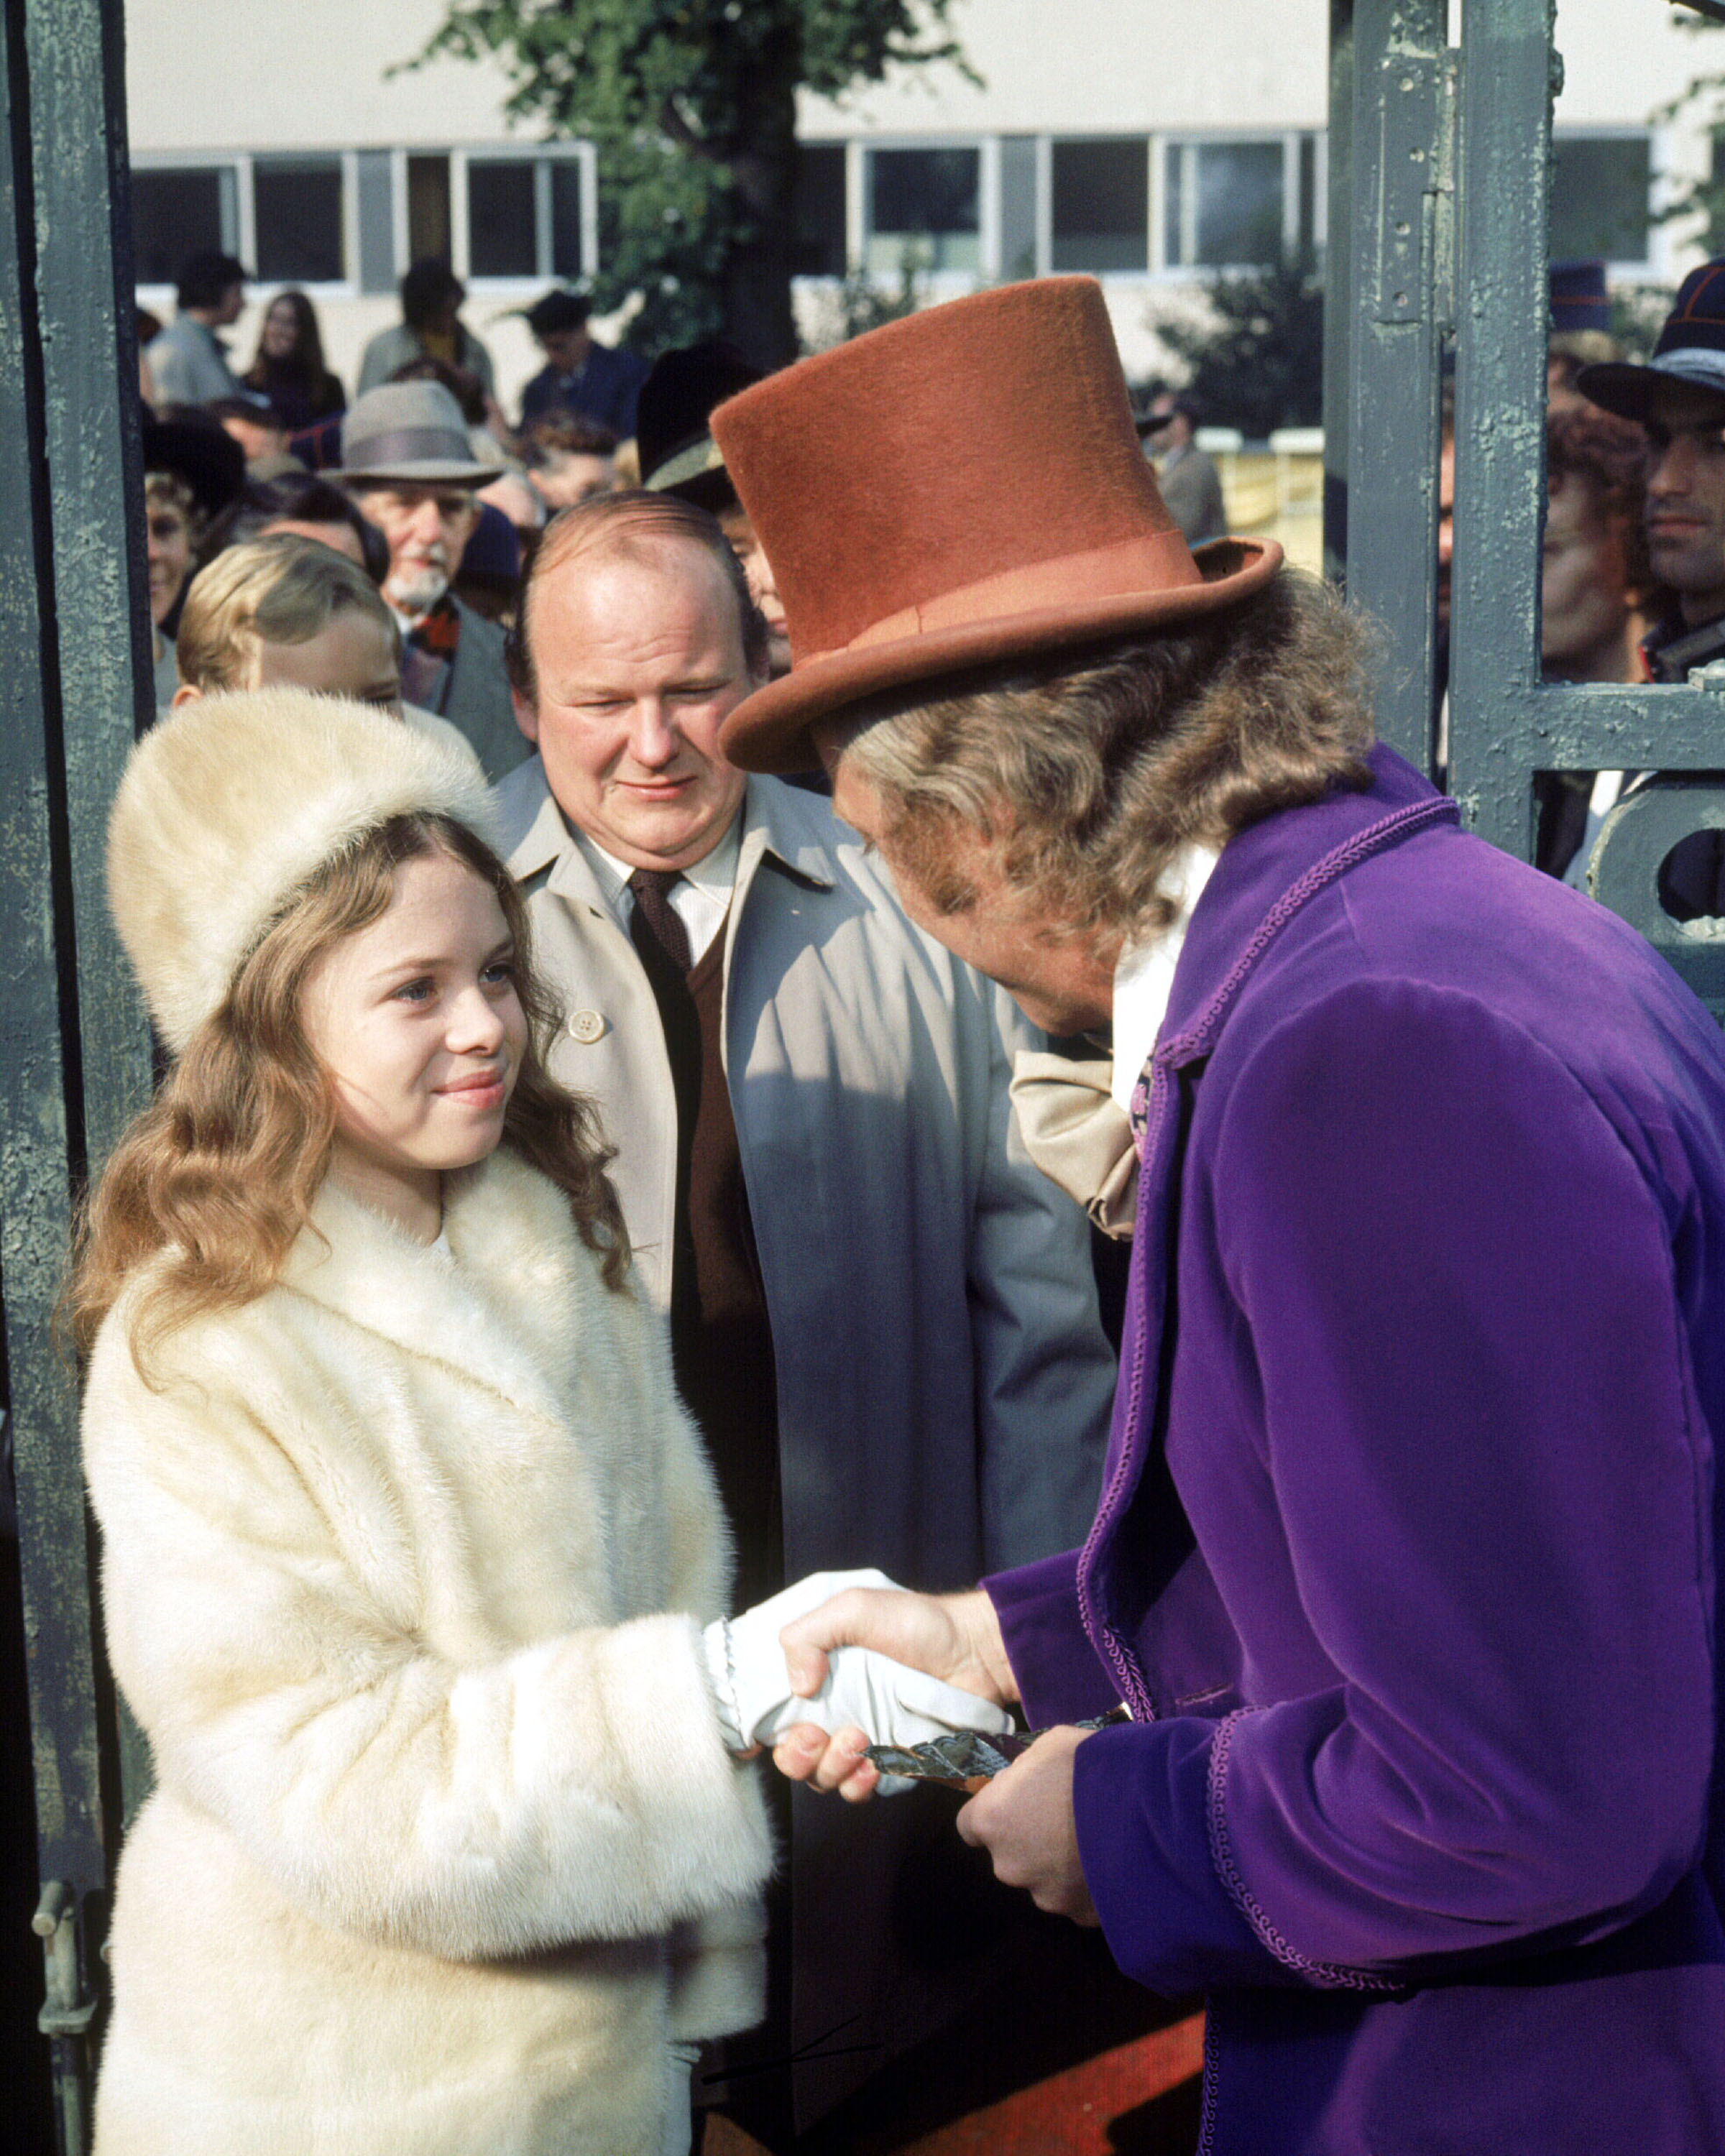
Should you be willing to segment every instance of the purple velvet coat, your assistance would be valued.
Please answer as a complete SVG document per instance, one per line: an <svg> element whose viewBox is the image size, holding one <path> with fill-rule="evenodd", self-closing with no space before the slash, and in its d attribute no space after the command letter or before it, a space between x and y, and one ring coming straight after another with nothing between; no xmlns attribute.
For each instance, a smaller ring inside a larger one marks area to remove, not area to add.
<svg viewBox="0 0 1725 2156"><path fill-rule="evenodd" d="M1460 831L1453 806L1382 749L1372 790L1275 816L1231 840L1194 915L1153 1063L1127 1329L1103 1504L1086 1549L988 1582L1032 1723L1076 1720L1125 1698L1136 1719L1088 1739L1076 1758L1076 1825L1088 1883L1119 1965L1158 1991L1209 1994L1204 2138L1209 2156L1686 2156L1725 2148L1725 1836L1717 1767L1714 1434L1725 1427L1725 1041L1697 1002L1632 932L1604 909Z"/></svg>

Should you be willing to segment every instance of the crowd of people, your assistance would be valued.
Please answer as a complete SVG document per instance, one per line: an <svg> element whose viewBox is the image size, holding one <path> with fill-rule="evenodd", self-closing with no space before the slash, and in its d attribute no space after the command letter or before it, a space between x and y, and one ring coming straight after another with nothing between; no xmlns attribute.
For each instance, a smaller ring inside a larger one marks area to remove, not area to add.
<svg viewBox="0 0 1725 2156"><path fill-rule="evenodd" d="M109 837L110 902L166 1055L164 1083L94 1191L69 1287L111 1662L157 1770L118 1875L96 2151L685 2156L692 2143L818 2156L905 2144L943 2078L987 2101L1152 2025L1153 1998L1208 1997L1204 2148L1217 2156L1414 2148L1674 2156L1722 2137L1712 1440L1725 1433L1725 1053L1711 1019L1645 947L1574 890L1607 805L1604 776L1563 777L1545 804L1542 875L1462 833L1455 805L1373 737L1363 638L1335 595L1262 540L1227 536L1178 392L1133 415L1098 285L1058 277L935 306L768 378L718 341L640 362L591 338L581 296L554 290L526 312L546 357L511 424L446 264L417 264L347 402L302 294L276 296L243 376L225 349L244 272L202 257L143 354L150 592L160 707L122 782ZM1725 261L1690 279L1650 364L1553 341L1544 586L1546 668L1578 681L1661 678L1725 647Z"/></svg>
<svg viewBox="0 0 1725 2156"><path fill-rule="evenodd" d="M557 513L629 485L696 501L718 513L745 564L752 599L768 620L773 665L788 667L783 618L769 567L709 447L706 417L716 403L758 377L739 352L716 341L665 355L655 367L591 335L585 297L556 287L523 311L546 363L525 386L513 425L498 403L490 353L460 317L465 289L442 260L416 262L401 280L401 322L372 337L362 357L353 401L326 364L314 305L292 288L270 300L251 365L238 374L223 335L243 311L246 275L237 259L206 254L183 266L173 321L141 323L151 608L159 705L170 706L181 683L175 639L193 583L228 547L282 532L342 547L374 580L399 628L402 699L407 706L445 717L467 737L495 782L529 753L515 720L503 645L544 528Z"/></svg>

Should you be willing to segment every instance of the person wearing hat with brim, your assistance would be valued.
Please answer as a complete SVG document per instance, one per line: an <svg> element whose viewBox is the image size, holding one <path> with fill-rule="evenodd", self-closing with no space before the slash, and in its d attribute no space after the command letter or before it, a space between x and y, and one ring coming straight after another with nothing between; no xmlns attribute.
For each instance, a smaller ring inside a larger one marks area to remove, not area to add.
<svg viewBox="0 0 1725 2156"><path fill-rule="evenodd" d="M1213 459L1197 444L1202 408L1189 393L1163 390L1155 393L1136 424L1147 454L1156 458L1158 484L1163 500L1189 545L1196 547L1228 536L1228 521L1220 478Z"/></svg>
<svg viewBox="0 0 1725 2156"><path fill-rule="evenodd" d="M1648 552L1654 578L1672 596L1669 609L1642 643L1650 679L1683 684L1692 668L1725 656L1725 256L1703 264L1686 276L1648 363L1609 362L1587 366L1576 378L1580 393L1604 409L1641 424L1650 445L1645 508Z"/></svg>
<svg viewBox="0 0 1725 2156"><path fill-rule="evenodd" d="M607 346L593 337L588 326L590 303L583 295L556 286L524 311L524 319L546 357L546 364L526 385L521 394L521 429L563 411L582 414L624 439L635 433L638 397L648 371L646 361L628 347Z"/></svg>
<svg viewBox="0 0 1725 2156"><path fill-rule="evenodd" d="M180 607L203 533L238 498L245 481L245 462L242 448L215 419L193 408L164 419L146 407L141 413L145 481L145 518L155 698L158 709L171 703L178 683L174 639Z"/></svg>
<svg viewBox="0 0 1725 2156"><path fill-rule="evenodd" d="M669 493L707 510L716 517L742 564L752 596L769 627L768 665L773 679L789 671L791 659L783 612L772 567L729 479L710 427L711 413L722 402L763 377L738 348L723 339L713 339L661 354L642 387L636 431L642 486L649 491Z"/></svg>
<svg viewBox="0 0 1725 2156"><path fill-rule="evenodd" d="M501 629L465 603L450 588L480 515L478 490L498 478L504 466L476 459L459 408L448 390L433 381L386 384L360 397L341 421L341 466L323 475L341 485L388 542L391 561L382 588L404 634L403 693L407 701L450 721L466 737L494 783L531 753L514 721Z"/></svg>
<svg viewBox="0 0 1725 2156"><path fill-rule="evenodd" d="M745 769L796 769L818 747L833 776L834 809L879 848L910 915L1059 1035L1111 1027L1115 1090L1138 1161L1133 1267L1110 1465L1084 1548L950 1597L850 1593L785 1630L806 1685L834 1644L863 1643L1018 1708L1044 1735L959 1813L957 1829L1040 1905L1101 1928L1122 1969L1163 1994L1207 1993L1206 2156L1350 2156L1414 2148L1558 2156L1681 2156L1725 2145L1725 1788L1718 1768L1720 1445L1725 1432L1725 1041L1699 1001L1620 920L1461 830L1456 807L1372 735L1357 631L1334 598L1260 541L1187 549L1140 454L1101 288L1059 278L932 308L773 377L718 410L713 432L779 574L796 665L728 715L721 745ZM874 1781L855 1740L812 1734L779 1743L786 1770L861 1799Z"/></svg>

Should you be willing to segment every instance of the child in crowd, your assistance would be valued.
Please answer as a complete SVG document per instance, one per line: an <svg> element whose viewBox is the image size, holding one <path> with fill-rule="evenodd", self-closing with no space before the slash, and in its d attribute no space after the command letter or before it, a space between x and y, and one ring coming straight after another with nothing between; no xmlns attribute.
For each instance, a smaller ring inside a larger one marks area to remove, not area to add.
<svg viewBox="0 0 1725 2156"><path fill-rule="evenodd" d="M689 2060L672 2046L748 2025L760 2010L757 1897L771 1863L765 1814L716 1708L701 1625L726 1606L728 1547L708 1464L674 1390L663 1329L638 1291L591 1111L550 1080L524 908L484 834L490 798L474 760L403 726L386 711L277 689L197 700L166 716L134 753L110 830L110 897L122 938L176 1062L112 1158L90 1205L70 1301L80 1343L91 1353L85 1416L86 1471L104 1532L105 1617L116 1675L151 1741L158 1785L127 1839L111 1930L114 1990L95 2120L100 2156L656 2156L687 2148ZM372 629L359 572L316 545L223 556L201 579L193 665L252 678L327 639L332 624ZM251 553L282 579L238 599Z"/></svg>
<svg viewBox="0 0 1725 2156"><path fill-rule="evenodd" d="M402 639L398 623L371 579L341 552L314 539L279 533L234 546L218 556L193 578L182 610L177 652L180 685L172 700L175 709L214 692L285 686L345 696L404 718L413 729L468 753L464 738L448 721L401 701Z"/></svg>

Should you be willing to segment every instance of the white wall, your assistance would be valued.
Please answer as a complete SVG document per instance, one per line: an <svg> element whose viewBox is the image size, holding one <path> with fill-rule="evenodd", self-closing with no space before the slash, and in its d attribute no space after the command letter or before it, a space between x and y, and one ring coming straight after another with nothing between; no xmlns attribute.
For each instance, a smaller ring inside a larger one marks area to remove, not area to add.
<svg viewBox="0 0 1725 2156"><path fill-rule="evenodd" d="M973 85L951 67L908 69L839 103L804 97L800 118L805 138L983 136L993 134L1320 129L1326 121L1327 0L958 0L951 26L983 83ZM450 146L532 139L537 129L511 129L503 116L506 79L492 64L446 62L392 79L389 69L415 54L443 17L444 0L130 0L126 8L131 135L135 154ZM1704 68L1725 68L1725 35L1691 35L1666 0L1559 0L1558 36L1568 80L1557 113L1559 127L1639 126ZM524 325L507 315L522 295L477 294L467 317L492 347L506 403L537 362ZM332 364L351 379L365 337L396 316L390 299L341 297L319 302ZM1129 370L1143 373L1159 362L1146 316L1168 297L1124 277L1108 281L1109 300ZM1707 140L1667 129L1656 144L1656 167L1679 175L1705 166ZM1666 233L1656 244L1656 274L1675 278L1686 264L1680 234ZM237 329L235 352L249 359L256 335L254 309Z"/></svg>
<svg viewBox="0 0 1725 2156"><path fill-rule="evenodd" d="M508 88L501 70L488 64L444 62L391 80L388 71L418 53L444 18L444 0L126 0L129 124L134 151L350 148L491 141L507 133L501 111Z"/></svg>

